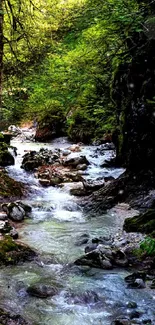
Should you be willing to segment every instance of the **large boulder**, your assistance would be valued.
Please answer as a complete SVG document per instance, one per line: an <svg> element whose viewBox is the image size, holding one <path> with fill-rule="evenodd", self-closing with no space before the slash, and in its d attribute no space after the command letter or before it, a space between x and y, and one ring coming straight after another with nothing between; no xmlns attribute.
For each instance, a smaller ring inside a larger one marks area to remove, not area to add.
<svg viewBox="0 0 155 325"><path fill-rule="evenodd" d="M6 204L2 204L2 208L7 214L8 218L14 221L22 221L31 211L31 207L28 205L20 201L16 201L18 202L14 202Z"/></svg>
<svg viewBox="0 0 155 325"><path fill-rule="evenodd" d="M33 151L31 151L25 154L23 158L22 165L21 167L27 171L32 171L37 168L44 165L51 165L54 163L59 161L60 153L58 150L54 150L54 151L42 148L41 148L39 152Z"/></svg>

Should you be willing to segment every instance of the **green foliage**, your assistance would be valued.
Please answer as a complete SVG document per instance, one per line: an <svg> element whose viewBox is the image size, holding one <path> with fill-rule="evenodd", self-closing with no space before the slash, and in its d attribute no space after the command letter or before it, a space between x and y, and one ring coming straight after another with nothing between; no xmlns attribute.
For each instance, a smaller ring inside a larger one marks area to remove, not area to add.
<svg viewBox="0 0 155 325"><path fill-rule="evenodd" d="M11 41L19 36L22 25L25 38L21 37L13 46L14 54L10 48L10 43L5 45L5 58L4 67L6 92L4 96L3 113L3 119L9 121L18 121L22 117L37 118L40 126L48 125L50 129L53 122L61 124L64 130L64 122L68 134L71 138L76 139L87 141L102 136L108 129L112 130L117 126L116 105L111 97L113 80L120 63L131 60L131 56L128 50L127 43L133 32L140 33L143 29L143 11L135 0L109 0L105 2L97 0L69 0L64 2L59 0L45 1L32 1L38 9L29 5L29 0L22 2L22 8L18 13L18 5L12 0L17 24L16 30L10 31L8 16L5 16L6 36ZM25 88L26 97L22 98L20 94Z"/></svg>
<svg viewBox="0 0 155 325"><path fill-rule="evenodd" d="M0 241L0 253L3 254L8 252L13 251L18 249L18 247L14 240L9 236L6 236L5 239Z"/></svg>
<svg viewBox="0 0 155 325"><path fill-rule="evenodd" d="M145 240L141 242L140 247L142 251L147 253L147 255L151 256L155 256L155 239L151 237L146 237L148 238L144 239Z"/></svg>

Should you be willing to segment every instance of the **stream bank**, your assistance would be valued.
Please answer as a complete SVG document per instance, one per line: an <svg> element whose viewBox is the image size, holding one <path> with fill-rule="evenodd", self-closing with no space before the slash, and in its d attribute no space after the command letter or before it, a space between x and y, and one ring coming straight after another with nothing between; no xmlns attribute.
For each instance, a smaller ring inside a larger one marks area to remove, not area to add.
<svg viewBox="0 0 155 325"><path fill-rule="evenodd" d="M32 205L32 212L30 218L26 218L18 230L20 240L38 252L41 260L28 262L7 268L1 268L0 286L1 290L1 307L20 315L35 324L50 325L78 324L82 321L83 325L92 324L98 325L103 324L109 325L114 324L123 324L123 317L127 324L147 324L149 319L154 323L154 289L150 290L148 283L143 289L129 289L124 281L125 277L131 273L131 267L108 270L86 266L80 266L68 267L84 253L85 243L79 244L84 234L90 242L95 238L104 237L112 241L114 236L119 244L123 245L124 235L122 228L125 216L132 217L135 213L126 206L120 205L93 218L90 213L85 213L80 203L81 199L70 195L70 187L42 186L33 173L20 168L25 150L34 150L39 151L43 144L31 142L21 142L15 139L12 144L19 147L15 166L8 167L9 174L15 179L29 185L29 193L24 203ZM117 177L124 171L119 169L99 167L113 153L108 150L101 154L96 155L96 147L90 146L82 146L82 155L85 155L90 163L87 168L88 175L84 175L86 182L109 176ZM47 286L55 286L57 290L55 295L44 298L39 298L35 296L30 296L26 289L37 284ZM65 150L71 145L66 138L61 138L43 145L52 151L54 147ZM135 235L131 235L130 241L139 239ZM115 322L118 318L122 319L121 323ZM127 242L130 237L126 237Z"/></svg>

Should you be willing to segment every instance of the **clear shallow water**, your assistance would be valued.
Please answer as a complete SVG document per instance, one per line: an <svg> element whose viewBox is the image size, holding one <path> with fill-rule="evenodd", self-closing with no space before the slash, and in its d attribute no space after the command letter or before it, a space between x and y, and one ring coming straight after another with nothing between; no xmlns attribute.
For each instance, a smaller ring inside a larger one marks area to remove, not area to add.
<svg viewBox="0 0 155 325"><path fill-rule="evenodd" d="M127 289L124 278L129 272L120 270L108 271L106 272L102 270L76 267L72 268L65 266L72 262L84 252L84 246L80 247L76 245L78 237L83 234L89 234L90 238L104 235L109 236L115 234L121 226L122 221L118 216L116 211L112 210L108 213L95 218L90 218L89 215L84 215L82 210L76 198L70 196L66 190L52 187L42 188L32 174L24 171L20 168L22 157L26 150L38 150L42 147L46 147L51 148L55 147L64 148L70 145L64 137L46 145L34 143L26 143L14 142L11 144L18 147L18 155L16 159L16 165L8 168L10 175L16 179L29 184L30 192L27 202L31 204L33 208L31 218L24 221L23 225L19 230L20 239L27 244L38 251L42 257L42 262L29 263L19 266L7 268L1 270L0 286L0 305L6 306L13 311L31 319L35 324L48 325L85 325L89 324L98 325L102 324L106 325L110 325L112 318L118 315L126 314L127 310L125 306L128 301L135 301L138 305L138 309L145 313L148 318L155 319L154 310L154 290L150 291L148 289L138 290ZM99 166L113 153L107 151L104 156L95 156L95 148L91 146L83 146L81 154L85 154L91 163L88 169L89 174L86 178L93 179L111 175L117 178L123 170L119 169L112 169L108 170ZM44 299L40 299L28 296L25 289L31 284L38 282L46 284L52 284L54 280L60 287L58 294L52 298ZM97 302L86 302L84 298L87 292L91 292L92 297L97 292L99 299ZM74 299L76 295L79 299Z"/></svg>

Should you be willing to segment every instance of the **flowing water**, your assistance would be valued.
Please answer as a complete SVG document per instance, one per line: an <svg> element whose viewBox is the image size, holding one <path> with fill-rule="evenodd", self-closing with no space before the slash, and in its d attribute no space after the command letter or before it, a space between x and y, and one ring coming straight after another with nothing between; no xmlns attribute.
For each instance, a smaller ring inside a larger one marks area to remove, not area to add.
<svg viewBox="0 0 155 325"><path fill-rule="evenodd" d="M8 168L9 174L15 179L23 182L29 185L29 194L26 201L33 207L31 218L25 220L23 225L19 229L20 240L39 252L42 260L12 267L1 269L0 288L0 306L6 307L15 313L19 313L25 317L33 321L34 324L49 325L85 325L89 324L98 325L110 325L115 316L130 313L126 306L128 301L135 301L141 314L145 314L144 318L151 318L155 321L154 302L154 290L150 291L146 289L139 290L127 289L124 278L127 274L129 274L127 270L118 270L106 271L98 269L85 267L67 267L68 263L71 263L84 252L84 246L79 246L76 244L79 237L84 234L88 234L91 238L105 235L110 237L116 233L123 222L117 214L117 210L113 209L109 212L98 217L90 217L84 214L80 206L79 200L70 195L66 187L61 189L54 187L43 188L33 174L26 172L20 168L23 154L28 150L38 150L42 147L53 148L65 148L70 145L66 138L57 139L51 143L41 144L16 141L12 141L12 145L18 147L18 153L15 166ZM96 154L96 147L90 146L82 146L82 152L90 162L87 178L94 179L111 175L116 178L124 171L120 169L111 169L101 168L100 165L114 153L106 151L104 155ZM59 287L58 295L45 299L41 299L29 296L26 292L26 288L30 285L38 282L45 284L51 285L55 282ZM99 296L95 300L95 294Z"/></svg>

